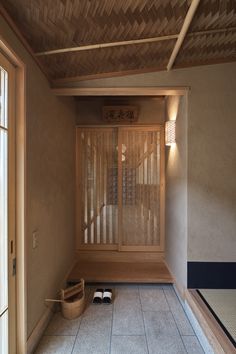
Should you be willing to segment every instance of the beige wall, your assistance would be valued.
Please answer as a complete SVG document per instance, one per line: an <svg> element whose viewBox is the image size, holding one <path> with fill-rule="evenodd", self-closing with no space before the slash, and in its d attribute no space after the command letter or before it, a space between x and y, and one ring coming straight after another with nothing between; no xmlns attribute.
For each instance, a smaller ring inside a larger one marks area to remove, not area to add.
<svg viewBox="0 0 236 354"><path fill-rule="evenodd" d="M74 169L75 119L76 114L74 101L70 99L59 99L52 94L47 81L35 63L16 38L4 20L0 16L0 32L2 36L26 65L26 109L27 161L27 223L26 227L27 267L27 275L28 335L30 335L33 329L46 309L44 299L55 295L60 286L63 279L71 266L74 254L74 209L75 173ZM36 249L32 250L32 234L33 230L38 230L39 243Z"/></svg>
<svg viewBox="0 0 236 354"><path fill-rule="evenodd" d="M187 286L186 279L187 281L187 96L169 96L166 100L166 119L171 120L176 118L176 144L166 148L166 261L181 290Z"/></svg>
<svg viewBox="0 0 236 354"><path fill-rule="evenodd" d="M236 239L235 235L236 225L236 186L235 182L236 170L236 121L235 117L236 105L236 63L231 63L174 70L170 72L160 72L113 78L81 82L76 85L85 87L154 86L190 86L188 105L188 237L188 260L198 261L236 261Z"/></svg>
<svg viewBox="0 0 236 354"><path fill-rule="evenodd" d="M78 125L95 124L93 125L106 124L102 119L102 107L105 105L133 105L138 107L138 119L137 124L162 124L165 118L164 115L165 103L163 97L153 98L129 98L125 99L111 98L95 98L85 99L81 99L77 101L77 121L76 119Z"/></svg>

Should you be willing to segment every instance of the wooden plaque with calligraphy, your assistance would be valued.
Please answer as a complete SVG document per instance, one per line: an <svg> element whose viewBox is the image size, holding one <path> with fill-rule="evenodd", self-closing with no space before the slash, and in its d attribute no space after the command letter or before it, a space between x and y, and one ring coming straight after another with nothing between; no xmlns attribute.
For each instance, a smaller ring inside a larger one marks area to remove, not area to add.
<svg viewBox="0 0 236 354"><path fill-rule="evenodd" d="M103 113L102 111L103 120L107 122L108 123L132 123L137 121L138 119L138 107L129 105L130 106L125 106L119 105L121 106L103 106Z"/></svg>

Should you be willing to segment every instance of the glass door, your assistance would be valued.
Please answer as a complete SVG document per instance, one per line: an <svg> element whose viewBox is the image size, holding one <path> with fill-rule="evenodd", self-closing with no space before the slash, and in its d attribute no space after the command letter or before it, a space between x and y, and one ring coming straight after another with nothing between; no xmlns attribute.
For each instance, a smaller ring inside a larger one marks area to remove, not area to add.
<svg viewBox="0 0 236 354"><path fill-rule="evenodd" d="M163 250L164 232L164 213L163 209L164 199L164 148L163 131L161 127L127 127L119 129L119 164L120 168L119 189L120 230L119 229L120 241L120 250L127 251L159 251Z"/></svg>
<svg viewBox="0 0 236 354"><path fill-rule="evenodd" d="M15 149L14 126L14 116L15 76L15 72L14 68L4 56L0 53L0 352L6 354L15 352L15 268L13 267L15 260Z"/></svg>

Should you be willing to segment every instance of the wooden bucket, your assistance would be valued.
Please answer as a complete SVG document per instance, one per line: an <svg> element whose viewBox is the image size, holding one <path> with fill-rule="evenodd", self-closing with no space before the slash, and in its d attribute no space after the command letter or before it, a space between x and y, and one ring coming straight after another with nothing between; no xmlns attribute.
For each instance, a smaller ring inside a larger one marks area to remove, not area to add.
<svg viewBox="0 0 236 354"><path fill-rule="evenodd" d="M77 284L64 290L62 288L61 293L61 304L62 314L64 318L69 319L73 319L79 317L82 313L84 309L85 302L84 281L85 280L81 279L79 284Z"/></svg>

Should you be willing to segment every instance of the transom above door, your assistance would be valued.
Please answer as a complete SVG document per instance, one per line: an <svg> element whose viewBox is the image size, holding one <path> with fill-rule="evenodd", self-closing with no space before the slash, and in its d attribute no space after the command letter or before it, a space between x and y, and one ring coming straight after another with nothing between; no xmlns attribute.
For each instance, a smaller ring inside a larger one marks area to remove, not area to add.
<svg viewBox="0 0 236 354"><path fill-rule="evenodd" d="M88 128L77 128L77 157L76 161L77 181L77 212L76 216L77 226L77 249L133 251L163 251L164 246L164 134L162 126L142 127L128 127Z"/></svg>

